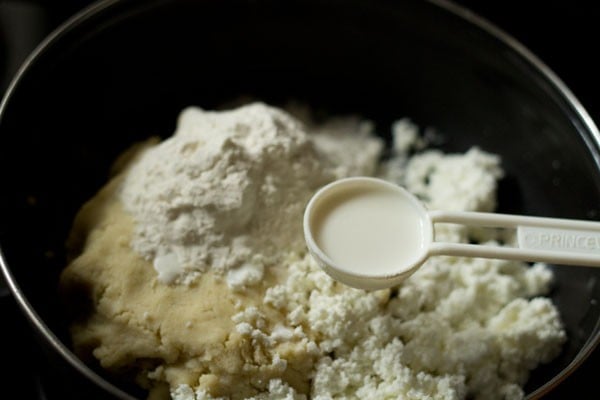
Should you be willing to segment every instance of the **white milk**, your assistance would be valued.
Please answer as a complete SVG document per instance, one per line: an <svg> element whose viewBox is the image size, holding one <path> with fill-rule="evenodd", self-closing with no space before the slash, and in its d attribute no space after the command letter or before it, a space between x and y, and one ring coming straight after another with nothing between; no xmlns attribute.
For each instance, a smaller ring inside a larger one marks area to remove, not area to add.
<svg viewBox="0 0 600 400"><path fill-rule="evenodd" d="M366 186L348 188L321 199L311 219L311 226L314 239L318 247L334 262L337 267L351 273L375 275L386 275L400 272L419 258L423 253L423 225L419 211L414 204L389 188L374 187Z"/></svg>

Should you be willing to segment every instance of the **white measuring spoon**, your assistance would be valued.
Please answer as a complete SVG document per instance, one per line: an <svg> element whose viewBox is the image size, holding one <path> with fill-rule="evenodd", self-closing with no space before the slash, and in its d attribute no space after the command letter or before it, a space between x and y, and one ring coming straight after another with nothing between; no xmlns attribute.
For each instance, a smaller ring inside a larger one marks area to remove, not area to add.
<svg viewBox="0 0 600 400"><path fill-rule="evenodd" d="M372 290L397 285L417 270L429 257L441 255L501 259L600 267L600 222L475 212L427 211L417 198L401 187L376 178L355 177L338 180L320 189L309 202L305 211L303 224L305 238L309 251L323 269L336 280L353 287ZM434 223L441 223L517 229L518 247L505 247L475 244L436 242L434 236Z"/></svg>

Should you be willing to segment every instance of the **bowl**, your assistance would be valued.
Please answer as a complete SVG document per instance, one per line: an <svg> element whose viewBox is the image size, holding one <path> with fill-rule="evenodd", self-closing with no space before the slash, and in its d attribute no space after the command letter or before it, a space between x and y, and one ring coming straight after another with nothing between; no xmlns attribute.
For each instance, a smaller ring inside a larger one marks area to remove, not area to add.
<svg viewBox="0 0 600 400"><path fill-rule="evenodd" d="M499 212L579 219L597 219L600 200L600 135L590 117L564 84L542 63L514 39L460 7L444 1L333 0L280 1L107 0L96 3L72 18L48 37L26 61L9 88L0 108L1 252L0 263L11 290L30 321L59 376L74 377L72 392L91 398L130 398L143 395L134 388L108 379L102 372L82 363L70 352L66 318L57 294L57 279L66 262L64 244L77 209L106 182L112 161L131 144L153 135L168 136L173 131L178 111L191 104L213 109L244 94L276 105L297 99L327 113L358 113L385 127L398 116L408 116L420 125L434 127L444 140L436 145L446 151L464 151L474 145L500 155L507 176L500 182ZM554 265L556 284L550 296L562 314L569 340L556 360L535 370L525 388L529 400L550 392L585 360L600 340L600 269Z"/></svg>

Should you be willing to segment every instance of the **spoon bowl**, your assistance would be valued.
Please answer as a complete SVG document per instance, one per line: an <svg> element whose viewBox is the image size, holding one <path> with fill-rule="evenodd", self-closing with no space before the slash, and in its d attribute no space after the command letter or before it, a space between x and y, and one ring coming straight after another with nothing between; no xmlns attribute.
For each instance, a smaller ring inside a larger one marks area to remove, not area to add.
<svg viewBox="0 0 600 400"><path fill-rule="evenodd" d="M306 206L303 224L306 243L311 254L324 271L335 279L352 287L370 290L381 289L399 284L418 269L426 261L433 238L433 225L425 208L418 199L401 187L379 179L367 177L352 177L335 181L318 190Z"/></svg>

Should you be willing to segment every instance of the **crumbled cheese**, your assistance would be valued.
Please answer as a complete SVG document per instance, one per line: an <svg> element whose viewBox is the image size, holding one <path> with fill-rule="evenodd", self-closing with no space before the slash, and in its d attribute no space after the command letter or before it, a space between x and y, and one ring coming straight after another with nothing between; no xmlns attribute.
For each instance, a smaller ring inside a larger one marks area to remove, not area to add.
<svg viewBox="0 0 600 400"><path fill-rule="evenodd" d="M406 118L396 121L392 125L393 146L392 151L397 155L409 154L407 153L412 149L422 149L425 145L423 138L419 134L419 130L418 126L408 119Z"/></svg>
<svg viewBox="0 0 600 400"><path fill-rule="evenodd" d="M268 392L264 393L248 398L247 400L306 400L306 396L298 393L292 388L284 382L279 379L274 379L269 381ZM181 384L171 393L172 400L188 400L192 399L197 400L228 400L226 397L213 397L203 389L199 389L195 392L189 385Z"/></svg>
<svg viewBox="0 0 600 400"><path fill-rule="evenodd" d="M432 209L459 211L474 211L493 212L496 206L496 191L497 181L502 175L499 157L484 152L476 148L472 148L464 154L456 154L446 155L439 151L428 151L413 157L406 170L403 185L422 200Z"/></svg>
<svg viewBox="0 0 600 400"><path fill-rule="evenodd" d="M309 257L291 266L292 272L286 285L272 288L265 297L265 302L273 306L287 304L284 308L296 310L296 315L287 317L290 326L310 325L310 335L321 338L317 342L323 355L317 364L311 393L313 399L374 399L389 398L426 399L464 399L467 395L479 399L503 399L503 393L516 399L524 397L520 386L524 383L530 369L542 362L548 361L557 354L566 337L558 313L549 300L540 298L526 299L547 292L551 275L543 265L537 264L532 269L521 263L494 260L434 258L399 288L396 296L390 297L389 291L367 292L341 287L315 266Z"/></svg>

